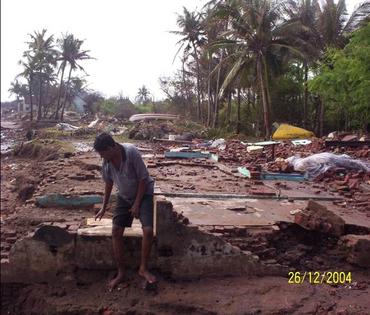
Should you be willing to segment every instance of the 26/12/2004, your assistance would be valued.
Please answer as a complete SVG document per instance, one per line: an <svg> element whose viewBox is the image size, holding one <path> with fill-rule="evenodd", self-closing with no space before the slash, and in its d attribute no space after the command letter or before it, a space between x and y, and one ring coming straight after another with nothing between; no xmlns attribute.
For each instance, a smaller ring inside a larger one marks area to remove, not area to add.
<svg viewBox="0 0 370 315"><path fill-rule="evenodd" d="M303 272L288 272L288 284L303 284L305 281L313 285L318 284L350 284L352 281L352 276L351 272L335 271L327 271L323 272L315 271L307 271Z"/></svg>

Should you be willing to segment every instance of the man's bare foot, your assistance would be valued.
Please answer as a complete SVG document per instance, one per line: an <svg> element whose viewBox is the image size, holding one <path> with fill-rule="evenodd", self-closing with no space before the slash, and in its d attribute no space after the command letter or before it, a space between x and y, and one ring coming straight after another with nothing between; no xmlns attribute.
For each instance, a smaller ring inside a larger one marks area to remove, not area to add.
<svg viewBox="0 0 370 315"><path fill-rule="evenodd" d="M117 286L123 282L125 278L123 274L119 273L118 272L117 276L110 281L109 282L107 286L108 286L109 293L110 292L112 292Z"/></svg>
<svg viewBox="0 0 370 315"><path fill-rule="evenodd" d="M143 277L147 282L151 284L156 282L156 277L147 270L145 269L139 269L139 275Z"/></svg>

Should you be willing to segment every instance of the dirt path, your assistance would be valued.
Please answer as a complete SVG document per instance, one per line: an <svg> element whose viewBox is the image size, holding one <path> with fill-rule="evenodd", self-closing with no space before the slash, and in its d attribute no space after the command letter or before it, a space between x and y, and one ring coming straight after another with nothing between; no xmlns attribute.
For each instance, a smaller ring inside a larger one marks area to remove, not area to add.
<svg viewBox="0 0 370 315"><path fill-rule="evenodd" d="M155 291L146 291L141 288L141 281L137 276L132 276L129 281L129 287L110 293L105 289L105 281L101 280L93 284L78 285L62 284L57 286L39 285L28 286L19 291L19 297L14 304L10 314L130 314L366 314L370 308L369 293L369 274L356 272L353 276L357 281L353 286L344 285L336 286L303 284L299 285L287 284L287 278L277 277L205 279L189 282L171 282L164 280L160 281Z"/></svg>

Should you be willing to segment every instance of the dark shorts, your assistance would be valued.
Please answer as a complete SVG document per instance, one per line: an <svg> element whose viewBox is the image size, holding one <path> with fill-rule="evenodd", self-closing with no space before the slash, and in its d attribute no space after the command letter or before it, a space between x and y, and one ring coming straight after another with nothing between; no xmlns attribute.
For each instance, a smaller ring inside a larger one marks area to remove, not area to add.
<svg viewBox="0 0 370 315"><path fill-rule="evenodd" d="M114 209L113 216L113 225L121 227L131 227L134 218L129 211L133 205L128 202L119 196L118 195L116 208ZM153 210L154 206L153 199L153 195L144 195L140 207L139 213L139 217L142 227L153 227Z"/></svg>

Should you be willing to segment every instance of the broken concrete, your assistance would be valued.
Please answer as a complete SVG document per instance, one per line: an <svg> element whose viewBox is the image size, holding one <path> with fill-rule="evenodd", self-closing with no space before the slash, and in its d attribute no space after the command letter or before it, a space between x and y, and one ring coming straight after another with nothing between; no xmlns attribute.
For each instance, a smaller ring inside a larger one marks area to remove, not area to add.
<svg viewBox="0 0 370 315"><path fill-rule="evenodd" d="M313 230L333 235L338 237L342 235L344 232L345 221L340 217L331 211L330 211L324 206L314 201L310 200L306 208L301 212L296 213L294 221L297 224L308 230Z"/></svg>
<svg viewBox="0 0 370 315"><path fill-rule="evenodd" d="M339 245L344 246L346 253L347 257L347 261L358 266L366 268L370 268L370 234L366 235L356 235L350 234L344 236L340 238Z"/></svg>

